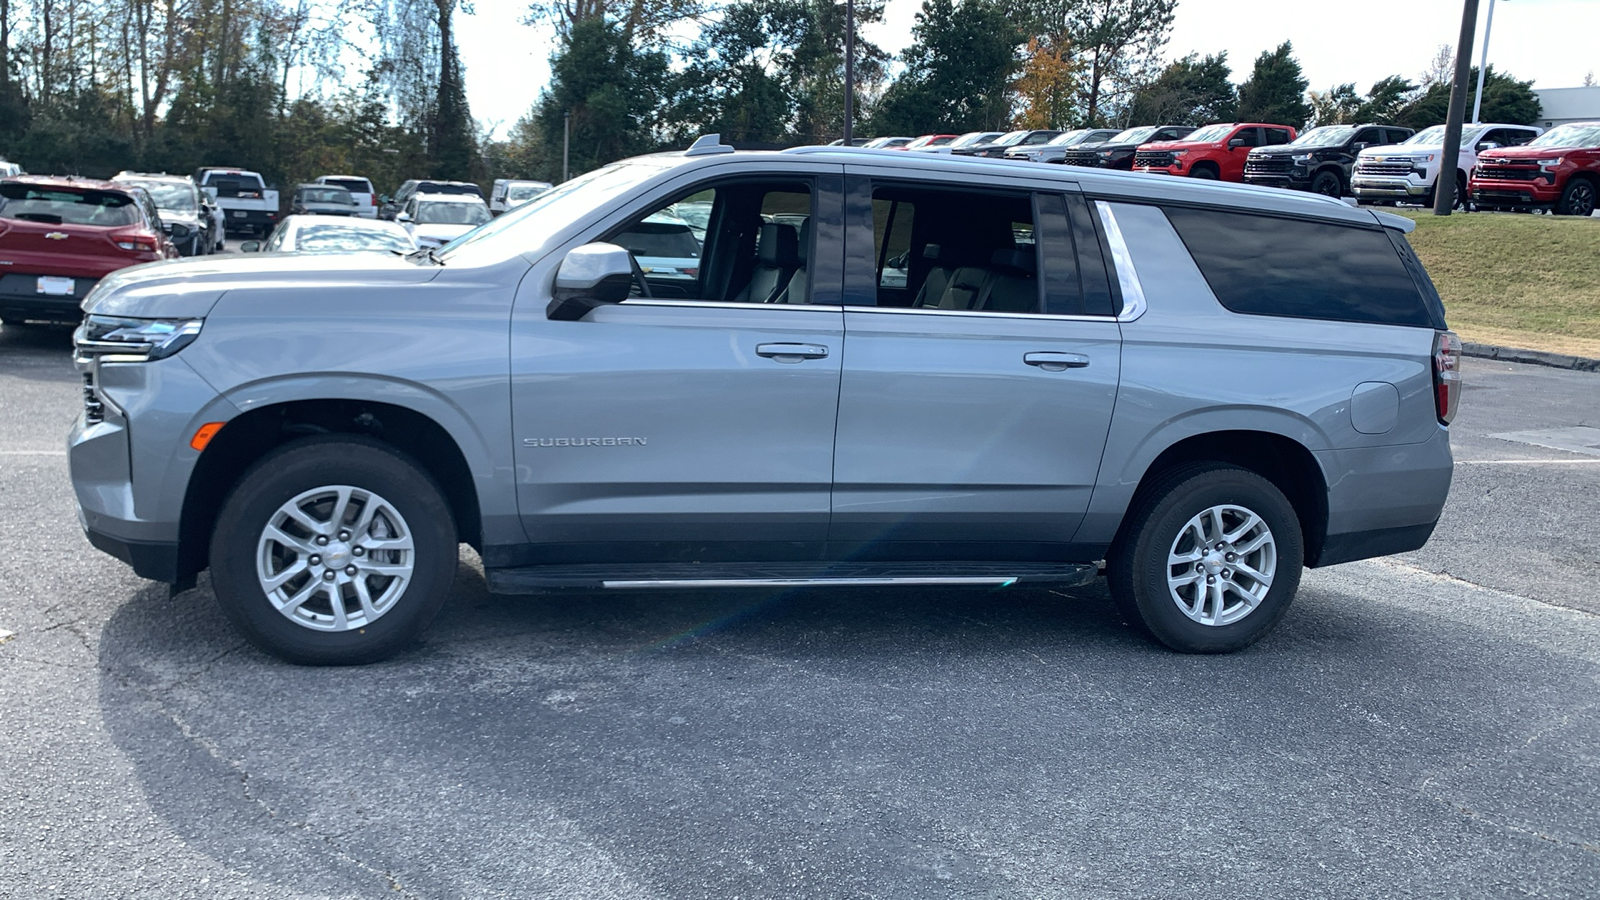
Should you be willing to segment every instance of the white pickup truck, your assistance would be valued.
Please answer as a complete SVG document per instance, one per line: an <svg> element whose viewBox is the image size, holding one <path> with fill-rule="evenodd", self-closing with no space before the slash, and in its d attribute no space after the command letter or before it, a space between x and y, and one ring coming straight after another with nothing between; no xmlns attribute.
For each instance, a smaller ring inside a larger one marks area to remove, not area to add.
<svg viewBox="0 0 1600 900"><path fill-rule="evenodd" d="M279 196L276 189L268 188L259 173L235 168L219 167L204 167L196 172L195 179L200 188L211 196L223 213L226 231L266 236L279 222Z"/></svg>
<svg viewBox="0 0 1600 900"><path fill-rule="evenodd" d="M1447 155L1443 149L1445 125L1437 125L1417 133L1401 144L1366 148L1359 151L1350 182L1352 191L1359 205L1405 201L1431 206L1434 185ZM1463 128L1457 157L1456 174L1458 203L1465 199L1468 175L1476 164L1476 152L1507 146L1521 146L1543 132L1539 127L1518 125L1467 123Z"/></svg>

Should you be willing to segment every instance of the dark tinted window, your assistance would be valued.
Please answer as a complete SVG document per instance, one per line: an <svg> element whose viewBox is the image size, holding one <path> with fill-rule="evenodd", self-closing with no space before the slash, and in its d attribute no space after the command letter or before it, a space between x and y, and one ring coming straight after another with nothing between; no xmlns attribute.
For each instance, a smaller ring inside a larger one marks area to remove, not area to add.
<svg viewBox="0 0 1600 900"><path fill-rule="evenodd" d="M1038 232L1031 195L966 190L936 186L876 186L872 199L878 306L908 306L933 310L1032 313L1041 312Z"/></svg>
<svg viewBox="0 0 1600 900"><path fill-rule="evenodd" d="M1172 207L1165 210L1222 305L1238 313L1429 327L1439 327L1400 255L1382 230L1240 213Z"/></svg>
<svg viewBox="0 0 1600 900"><path fill-rule="evenodd" d="M1378 145L1385 142L1382 133L1382 129L1372 128L1362 130L1354 137L1354 143L1364 143L1370 145Z"/></svg>
<svg viewBox="0 0 1600 900"><path fill-rule="evenodd" d="M104 226L108 227L138 224L141 220L134 198L128 193L64 187L6 183L0 186L0 217L49 224Z"/></svg>
<svg viewBox="0 0 1600 900"><path fill-rule="evenodd" d="M1279 128L1264 128L1265 136L1265 145L1276 145L1289 143L1291 139L1290 133L1287 129Z"/></svg>

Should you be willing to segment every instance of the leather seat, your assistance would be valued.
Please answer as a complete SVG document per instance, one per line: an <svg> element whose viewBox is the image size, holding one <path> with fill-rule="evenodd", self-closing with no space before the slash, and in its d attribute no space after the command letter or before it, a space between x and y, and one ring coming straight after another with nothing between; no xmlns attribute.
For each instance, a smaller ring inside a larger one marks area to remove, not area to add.
<svg viewBox="0 0 1600 900"><path fill-rule="evenodd" d="M995 251L992 257L990 271L977 302L972 308L988 311L1026 313L1039 311L1036 249L1029 244L1015 249Z"/></svg>
<svg viewBox="0 0 1600 900"><path fill-rule="evenodd" d="M789 304L808 304L810 300L810 282L808 264L812 234L812 221L808 217L799 229L797 254L798 265L781 293L773 302Z"/></svg>
<svg viewBox="0 0 1600 900"><path fill-rule="evenodd" d="M734 298L735 302L751 302L762 303L774 301L799 265L798 237L797 229L789 225L777 223L764 223L760 229L757 246L757 265L752 273L750 283Z"/></svg>

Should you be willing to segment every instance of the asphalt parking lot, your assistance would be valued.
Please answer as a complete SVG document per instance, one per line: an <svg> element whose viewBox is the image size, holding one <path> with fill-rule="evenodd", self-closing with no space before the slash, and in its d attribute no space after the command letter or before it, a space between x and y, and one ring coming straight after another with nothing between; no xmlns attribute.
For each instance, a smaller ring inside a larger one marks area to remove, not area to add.
<svg viewBox="0 0 1600 900"><path fill-rule="evenodd" d="M289 668L244 646L217 612L205 584L176 598L86 545L75 520L62 443L79 400L64 329L0 329L0 633L0 839L0 897L585 898L972 897L1203 898L1600 897L1600 430L1600 375L1471 360L1454 440L1458 461L1452 499L1432 544L1414 555L1311 571L1287 619L1263 644L1229 657L1180 657L1152 646L1117 619L1101 584L1073 591L704 593L549 600L488 595L475 560L464 559L453 601L421 646L388 663L357 669Z"/></svg>

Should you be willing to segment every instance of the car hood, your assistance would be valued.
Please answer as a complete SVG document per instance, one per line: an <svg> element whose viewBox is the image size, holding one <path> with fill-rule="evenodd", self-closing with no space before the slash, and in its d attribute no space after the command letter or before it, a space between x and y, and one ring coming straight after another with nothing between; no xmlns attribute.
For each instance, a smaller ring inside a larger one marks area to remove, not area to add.
<svg viewBox="0 0 1600 900"><path fill-rule="evenodd" d="M400 257L369 254L329 254L259 255L249 254L236 257L215 256L158 262L125 268L103 278L82 302L85 313L142 318L202 318L227 292L262 287L280 288L300 286L320 290L344 286L403 285L427 282L438 275L439 267L415 264Z"/></svg>
<svg viewBox="0 0 1600 900"><path fill-rule="evenodd" d="M1359 153L1357 157L1364 159L1376 156L1415 156L1439 153L1442 148L1438 146L1423 147L1419 146L1406 146L1397 144L1363 148Z"/></svg>
<svg viewBox="0 0 1600 900"><path fill-rule="evenodd" d="M1502 148L1483 152L1477 156L1480 161L1499 159L1515 159L1519 160L1544 159L1582 151L1594 151L1600 148L1577 146L1559 147L1555 146L1533 147L1522 146L1513 148Z"/></svg>
<svg viewBox="0 0 1600 900"><path fill-rule="evenodd" d="M471 225L447 224L419 224L414 227L413 234L419 238L426 238L449 241L472 230L479 226Z"/></svg>
<svg viewBox="0 0 1600 900"><path fill-rule="evenodd" d="M1153 151L1166 151L1184 149L1221 149L1222 143L1215 142L1165 141L1149 143L1138 145L1138 149Z"/></svg>
<svg viewBox="0 0 1600 900"><path fill-rule="evenodd" d="M1252 149L1247 156L1254 157L1274 157L1313 154L1319 152L1340 149L1338 145L1318 147L1299 147L1291 148L1290 145L1284 144Z"/></svg>

